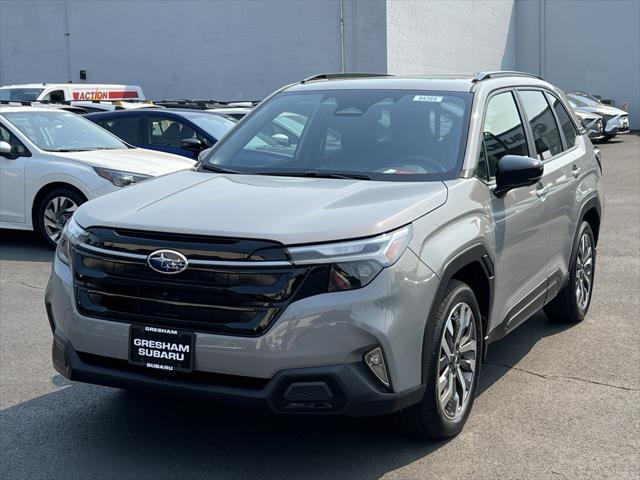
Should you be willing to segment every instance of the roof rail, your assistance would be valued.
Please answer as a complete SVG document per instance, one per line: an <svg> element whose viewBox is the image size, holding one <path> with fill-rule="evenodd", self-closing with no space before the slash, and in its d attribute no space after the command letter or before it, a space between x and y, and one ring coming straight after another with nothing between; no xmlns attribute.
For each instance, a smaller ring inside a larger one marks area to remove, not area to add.
<svg viewBox="0 0 640 480"><path fill-rule="evenodd" d="M325 73L319 74L306 78L300 82L302 84L313 81L328 80L338 79L361 78L365 78L388 77L393 76L392 74L380 73L351 72L350 72L346 72L342 73Z"/></svg>
<svg viewBox="0 0 640 480"><path fill-rule="evenodd" d="M514 71L488 71L484 72L477 72L474 76L472 82L474 83L485 80L491 78L505 77L514 76L529 77L538 79L543 80L539 75L531 74L526 72Z"/></svg>
<svg viewBox="0 0 640 480"><path fill-rule="evenodd" d="M194 109L226 108L241 107L251 108L257 105L261 101L257 100L237 100L225 101L210 99L209 100L203 99L163 99L154 103L157 105L168 107L178 107Z"/></svg>

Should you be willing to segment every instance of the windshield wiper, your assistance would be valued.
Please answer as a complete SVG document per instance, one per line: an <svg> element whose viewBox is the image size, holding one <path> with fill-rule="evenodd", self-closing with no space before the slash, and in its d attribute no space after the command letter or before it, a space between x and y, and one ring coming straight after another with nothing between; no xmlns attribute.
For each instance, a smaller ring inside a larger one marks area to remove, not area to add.
<svg viewBox="0 0 640 480"><path fill-rule="evenodd" d="M83 152L87 151L104 150L111 150L115 148L107 147L90 147L88 148L59 148L47 149L44 151L53 152Z"/></svg>
<svg viewBox="0 0 640 480"><path fill-rule="evenodd" d="M276 171L256 172L257 175L281 176L294 177L306 177L317 178L340 179L370 180L372 179L369 175L360 173L338 172L308 170L306 171L282 171L280 172Z"/></svg>
<svg viewBox="0 0 640 480"><path fill-rule="evenodd" d="M226 169L218 166L206 163L202 163L200 167L204 170L211 171L216 173L231 174L245 174L245 172L242 172L230 169Z"/></svg>

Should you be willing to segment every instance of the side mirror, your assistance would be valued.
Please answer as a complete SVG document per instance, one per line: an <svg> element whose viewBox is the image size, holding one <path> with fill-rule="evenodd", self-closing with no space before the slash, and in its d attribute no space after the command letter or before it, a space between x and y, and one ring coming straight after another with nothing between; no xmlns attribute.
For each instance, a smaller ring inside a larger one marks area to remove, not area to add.
<svg viewBox="0 0 640 480"><path fill-rule="evenodd" d="M0 141L0 156L4 156L8 158L15 158L15 155L13 155L12 149L11 145L7 142L3 141Z"/></svg>
<svg viewBox="0 0 640 480"><path fill-rule="evenodd" d="M280 145L288 145L290 141L289 137L286 135L281 133L277 133L273 135L272 134L271 138Z"/></svg>
<svg viewBox="0 0 640 480"><path fill-rule="evenodd" d="M204 146L200 140L195 138L188 138L190 139L186 139L182 140L180 144L183 149L196 152L199 152L204 149Z"/></svg>
<svg viewBox="0 0 640 480"><path fill-rule="evenodd" d="M542 162L539 160L524 156L510 155L506 155L500 159L497 166L495 194L500 197L512 189L529 186L536 184L542 177L544 168Z"/></svg>

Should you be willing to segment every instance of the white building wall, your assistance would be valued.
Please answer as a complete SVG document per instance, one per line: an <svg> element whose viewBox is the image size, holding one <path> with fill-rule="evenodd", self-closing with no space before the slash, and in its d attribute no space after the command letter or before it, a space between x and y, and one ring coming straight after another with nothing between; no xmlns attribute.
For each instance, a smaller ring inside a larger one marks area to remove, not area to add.
<svg viewBox="0 0 640 480"><path fill-rule="evenodd" d="M387 0L387 43L388 69L390 73L401 74L429 74L472 73L479 70L513 69L515 65L515 9L513 0L488 1L484 0L449 1L435 0Z"/></svg>
<svg viewBox="0 0 640 480"><path fill-rule="evenodd" d="M545 79L566 90L581 90L614 100L619 109L626 101L629 105L631 129L640 129L640 0L593 0L580 2L563 0L517 0L517 69L542 75Z"/></svg>
<svg viewBox="0 0 640 480"><path fill-rule="evenodd" d="M34 82L79 82L79 69L86 69L89 83L128 83L141 85L149 98L184 98L259 99L281 86L317 73L341 71L340 0L243 0L225 1L203 0L162 1L134 0L0 0L0 85ZM354 8L353 0L344 0L344 61L346 70L381 71L386 67L385 0L359 0Z"/></svg>

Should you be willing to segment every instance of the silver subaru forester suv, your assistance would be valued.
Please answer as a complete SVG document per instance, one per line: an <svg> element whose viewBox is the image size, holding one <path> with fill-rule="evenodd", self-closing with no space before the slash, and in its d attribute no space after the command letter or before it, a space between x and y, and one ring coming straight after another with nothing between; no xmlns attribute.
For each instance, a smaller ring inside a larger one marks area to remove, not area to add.
<svg viewBox="0 0 640 480"><path fill-rule="evenodd" d="M557 322L579 322L587 315L593 289L596 248L603 207L600 157L571 113L562 91L539 78L516 72L487 72L464 78L402 78L383 75L320 75L283 88L268 98L200 159L197 168L147 181L82 205L67 224L56 254L45 302L53 334L53 365L62 375L73 380L118 387L173 390L261 403L278 413L331 413L361 416L395 413L403 425L435 439L458 434L470 413L487 345L510 332L541 308Z"/></svg>

